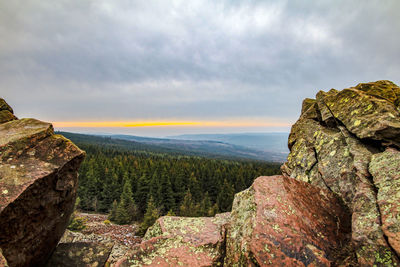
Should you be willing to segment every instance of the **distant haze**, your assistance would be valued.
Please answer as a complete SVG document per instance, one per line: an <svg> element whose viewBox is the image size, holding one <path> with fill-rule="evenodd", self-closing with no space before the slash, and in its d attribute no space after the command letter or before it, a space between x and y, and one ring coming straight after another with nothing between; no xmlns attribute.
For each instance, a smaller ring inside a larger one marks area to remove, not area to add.
<svg viewBox="0 0 400 267"><path fill-rule="evenodd" d="M400 0L328 0L320 1L298 0L267 1L194 0L190 1L88 0L73 1L65 0L0 0L0 96L6 99L19 117L33 117L52 122L61 130L83 132L107 132L159 136L193 133L219 133L288 131L299 115L302 100L307 97L314 97L318 90L341 89L365 82L387 79L399 84L400 74ZM201 123L196 125L180 125L117 127L113 124L94 127L88 127L96 122L162 122L190 122ZM65 122L86 123L85 125L65 127Z"/></svg>
<svg viewBox="0 0 400 267"><path fill-rule="evenodd" d="M222 134L243 133L259 133L282 132L290 132L290 127L281 127L251 128L246 127L244 128L237 127L233 128L219 127L206 128L202 127L137 127L133 128L127 127L110 128L106 127L98 128L70 127L62 128L64 127L55 127L56 130L63 131L73 132L77 133L96 134L124 134L140 136L157 137L165 137L184 134L209 134L218 133Z"/></svg>

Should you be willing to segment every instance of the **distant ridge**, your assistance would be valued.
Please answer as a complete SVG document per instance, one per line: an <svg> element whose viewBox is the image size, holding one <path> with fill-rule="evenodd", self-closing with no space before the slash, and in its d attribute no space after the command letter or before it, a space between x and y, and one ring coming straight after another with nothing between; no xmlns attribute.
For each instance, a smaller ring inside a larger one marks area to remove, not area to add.
<svg viewBox="0 0 400 267"><path fill-rule="evenodd" d="M274 133L243 133L221 134L186 134L182 135L170 136L167 138L183 140L201 140L218 141L246 147L254 149L261 151L277 153L283 153L287 155L289 151L287 146L287 142L289 133L283 132L278 132Z"/></svg>
<svg viewBox="0 0 400 267"><path fill-rule="evenodd" d="M81 134L65 132L57 132L68 138L75 142L79 145L80 142L91 143L99 145L114 146L131 150L158 153L164 153L180 155L197 156L210 157L208 158L255 160L277 162L282 162L286 159L287 153L279 152L262 151L247 147L220 141L208 140L188 140L161 138L154 138L129 135L97 135Z"/></svg>

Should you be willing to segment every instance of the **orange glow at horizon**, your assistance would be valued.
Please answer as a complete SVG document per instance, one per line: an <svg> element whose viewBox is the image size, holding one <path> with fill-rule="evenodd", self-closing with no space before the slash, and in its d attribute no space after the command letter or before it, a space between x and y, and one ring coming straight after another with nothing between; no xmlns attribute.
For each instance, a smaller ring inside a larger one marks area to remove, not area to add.
<svg viewBox="0 0 400 267"><path fill-rule="evenodd" d="M74 127L79 128L106 128L143 127L169 127L173 126L206 127L284 127L292 125L286 122L266 122L244 121L98 121L78 122L68 121L66 122L53 122L54 127L61 128L70 128Z"/></svg>

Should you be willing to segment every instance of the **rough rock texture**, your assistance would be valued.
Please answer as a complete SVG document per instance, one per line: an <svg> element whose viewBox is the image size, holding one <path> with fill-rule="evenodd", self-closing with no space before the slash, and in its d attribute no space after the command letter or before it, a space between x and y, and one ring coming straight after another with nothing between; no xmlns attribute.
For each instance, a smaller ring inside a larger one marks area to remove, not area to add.
<svg viewBox="0 0 400 267"><path fill-rule="evenodd" d="M224 255L224 244L225 226L229 218L229 212L222 214L218 214L214 217L209 217L191 218L166 216L159 218L155 224L147 230L144 240L140 245L136 246L127 258L119 263L117 266L222 266Z"/></svg>
<svg viewBox="0 0 400 267"><path fill-rule="evenodd" d="M84 266L94 266L99 267L104 266L107 260L112 249L112 243L107 244L101 243L87 242L89 243L81 242L75 243L62 243L58 245L56 249L47 263L46 267L55 267L53 266L61 267Z"/></svg>
<svg viewBox="0 0 400 267"><path fill-rule="evenodd" d="M13 114L13 109L6 103L4 99L0 98L0 123L2 123L17 119Z"/></svg>
<svg viewBox="0 0 400 267"><path fill-rule="evenodd" d="M86 234L78 232L74 232L67 229L64 234L60 240L58 246L62 245L65 247L69 246L73 247L73 243L97 244L101 244L105 247L110 247L110 244L112 249L109 253L106 263L111 265L115 264L118 260L122 258L129 252L134 245L126 244L117 240L112 236L96 234L94 233Z"/></svg>
<svg viewBox="0 0 400 267"><path fill-rule="evenodd" d="M59 135L55 135L51 124L32 119L14 119L0 124L0 247L10 266L27 266L42 265L47 259L56 246L65 229L74 206L77 187L77 170L84 157L84 153L67 139ZM0 110L12 113L12 109L6 104L4 100L0 99Z"/></svg>
<svg viewBox="0 0 400 267"><path fill-rule="evenodd" d="M329 266L336 257L336 253L346 241L350 232L350 220L338 199L328 190L318 188L304 182L282 176L272 176L270 177L260 177L256 179L251 187L246 190L236 194L232 209L230 225L227 234L225 266Z"/></svg>
<svg viewBox="0 0 400 267"><path fill-rule="evenodd" d="M290 151L287 161L282 167L283 174L331 191L338 195L347 206L352 217L352 239L360 265L394 266L399 265L399 194L400 190L399 181L400 111L400 88L388 80L370 83L360 84L354 87L338 91L333 89L328 92L319 91L315 100L309 99L304 100L300 118L293 126L290 134L288 143Z"/></svg>
<svg viewBox="0 0 400 267"><path fill-rule="evenodd" d="M389 243L399 256L400 254L400 153L398 150L391 148L387 148L384 152L376 154L372 157L369 167L369 171L373 176L374 182L378 190L377 201L380 211L383 232L388 238Z"/></svg>

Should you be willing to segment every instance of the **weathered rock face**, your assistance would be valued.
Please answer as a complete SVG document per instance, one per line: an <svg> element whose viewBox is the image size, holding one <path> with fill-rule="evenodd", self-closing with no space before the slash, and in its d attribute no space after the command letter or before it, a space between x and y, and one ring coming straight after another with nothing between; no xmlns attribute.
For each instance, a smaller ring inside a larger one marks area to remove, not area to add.
<svg viewBox="0 0 400 267"><path fill-rule="evenodd" d="M309 99L304 100L300 119L293 125L289 139L290 154L287 161L282 167L282 172L286 175L333 192L341 198L348 208L352 217L352 239L360 265L396 266L400 264L399 257L400 222L399 211L399 192L400 158L399 154L400 140L400 88L389 81L377 81L379 82L361 84L341 91L333 89L328 92L319 92L315 100Z"/></svg>
<svg viewBox="0 0 400 267"><path fill-rule="evenodd" d="M43 265L56 246L66 227L70 216L73 210L77 187L77 170L84 157L84 153L67 139L59 135L55 135L51 124L32 119L17 119L12 115L12 109L6 104L4 100L0 99L0 113L5 111L6 116L1 116L0 133L0 247L4 256L10 266L28 266Z"/></svg>
<svg viewBox="0 0 400 267"><path fill-rule="evenodd" d="M62 243L57 246L57 248L52 255L46 266L51 267L57 266L58 267L85 266L104 266L107 260L112 249L112 243L107 244L103 243L86 242L77 242L75 243Z"/></svg>
<svg viewBox="0 0 400 267"><path fill-rule="evenodd" d="M17 119L13 114L13 111L11 107L6 103L4 99L0 98L0 123L2 123Z"/></svg>
<svg viewBox="0 0 400 267"><path fill-rule="evenodd" d="M350 219L334 194L327 190L318 188L304 182L282 176L274 176L257 178L249 189L236 194L232 209L230 225L227 234L225 266L328 266L337 259L336 255L348 238L350 231Z"/></svg>
<svg viewBox="0 0 400 267"><path fill-rule="evenodd" d="M121 261L117 266L222 266L224 255L224 244L225 226L229 219L229 212L222 214L218 214L214 217L203 217L197 218L165 216L158 219L156 223L148 230L142 243L134 248L125 260Z"/></svg>
<svg viewBox="0 0 400 267"><path fill-rule="evenodd" d="M105 264L97 264L98 267L103 266L114 266L115 263L126 255L130 250L133 245L131 245L127 242L122 242L115 239L115 236L102 235L93 233L87 234L66 230L64 234L60 240L58 245L55 251L50 258L49 262L55 262L60 260L60 258L69 257L69 260L76 264L72 266L83 266L87 265L85 258L83 253L72 253L67 255L62 252L68 250L65 248L72 248L76 247L75 243L88 244L88 247L94 247L99 246L103 248L99 252L102 260L102 256L107 254L108 256ZM90 254L90 249L84 250ZM46 264L49 266L55 266L57 265ZM127 234L132 235L133 231ZM58 253L58 251L62 253Z"/></svg>
<svg viewBox="0 0 400 267"><path fill-rule="evenodd" d="M378 190L377 197L377 202L379 207L382 224L382 229L384 233L388 238L389 243L399 256L400 254L400 153L398 150L391 148L387 148L384 152L373 155L369 166L369 170L373 177L373 180Z"/></svg>

